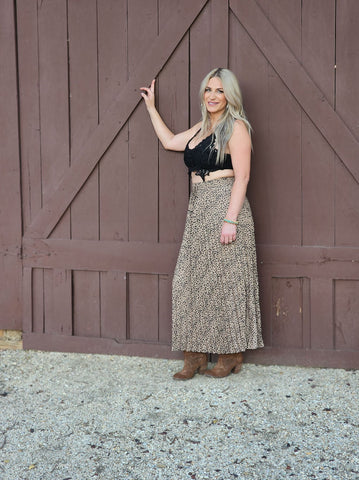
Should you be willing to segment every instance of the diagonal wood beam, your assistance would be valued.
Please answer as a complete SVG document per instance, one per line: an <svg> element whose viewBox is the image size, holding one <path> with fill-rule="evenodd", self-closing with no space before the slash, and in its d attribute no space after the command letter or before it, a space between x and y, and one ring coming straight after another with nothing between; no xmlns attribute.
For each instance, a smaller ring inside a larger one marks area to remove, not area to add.
<svg viewBox="0 0 359 480"><path fill-rule="evenodd" d="M230 0L230 8L260 50L273 67L287 87L320 132L358 183L359 183L359 143L342 119L333 109L322 92L313 81L304 68L285 43L255 0Z"/></svg>
<svg viewBox="0 0 359 480"><path fill-rule="evenodd" d="M140 95L139 86L148 84L161 70L172 53L206 4L209 0L192 0L178 2L169 21L151 45L146 45L146 53L140 64L105 115L103 120L96 128L75 156L73 163L64 174L59 184L51 196L38 213L25 233L24 237L41 238L47 238L50 234L86 180L90 175L116 136L126 123L128 119L142 98Z"/></svg>

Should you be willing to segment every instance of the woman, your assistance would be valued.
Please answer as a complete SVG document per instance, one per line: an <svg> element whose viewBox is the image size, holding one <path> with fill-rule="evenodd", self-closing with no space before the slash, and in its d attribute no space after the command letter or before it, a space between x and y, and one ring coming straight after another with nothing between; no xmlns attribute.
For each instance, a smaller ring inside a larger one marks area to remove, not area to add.
<svg viewBox="0 0 359 480"><path fill-rule="evenodd" d="M233 73L226 69L218 68L210 72L203 80L200 89L202 120L186 131L175 135L168 129L155 108L154 88L155 79L149 88L142 87L141 91L155 131L164 148L177 151L184 151L184 161L191 174L191 193L184 235L173 279L172 300L173 306L172 349L184 351L184 368L174 375L175 379L186 380L192 378L196 372L214 377L223 377L232 372L237 374L241 368L244 350L262 347L256 259L253 223L250 207L245 193L249 179L251 148L250 125L243 110L241 94L237 80ZM214 368L207 370L207 353L218 353L218 361Z"/></svg>

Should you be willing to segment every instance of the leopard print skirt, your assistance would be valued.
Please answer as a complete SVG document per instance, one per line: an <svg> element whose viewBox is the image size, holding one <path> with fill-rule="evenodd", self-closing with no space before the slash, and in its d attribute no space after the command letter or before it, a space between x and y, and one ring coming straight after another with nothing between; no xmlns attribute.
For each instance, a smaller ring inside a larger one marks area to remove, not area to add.
<svg viewBox="0 0 359 480"><path fill-rule="evenodd" d="M233 182L233 178L221 178L206 182L193 184L189 204L184 234L174 275L172 293L172 350L214 353L223 354L242 352L248 349L255 349L263 346L261 331L257 268L253 221L249 203L246 198L238 218L237 237L233 244L225 245L220 244L221 228L228 208Z"/></svg>

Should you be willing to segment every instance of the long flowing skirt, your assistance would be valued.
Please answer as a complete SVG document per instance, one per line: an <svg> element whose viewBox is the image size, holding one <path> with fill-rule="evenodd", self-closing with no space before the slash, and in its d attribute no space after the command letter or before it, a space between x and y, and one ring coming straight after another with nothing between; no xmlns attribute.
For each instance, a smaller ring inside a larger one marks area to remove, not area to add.
<svg viewBox="0 0 359 480"><path fill-rule="evenodd" d="M193 184L189 204L184 234L174 275L172 293L172 350L217 353L221 354L242 352L248 349L255 349L263 346L261 331L257 268L253 221L249 202L246 198L238 218L237 237L233 244L225 245L220 244L221 228L228 208L234 177L216 179L211 181Z"/></svg>

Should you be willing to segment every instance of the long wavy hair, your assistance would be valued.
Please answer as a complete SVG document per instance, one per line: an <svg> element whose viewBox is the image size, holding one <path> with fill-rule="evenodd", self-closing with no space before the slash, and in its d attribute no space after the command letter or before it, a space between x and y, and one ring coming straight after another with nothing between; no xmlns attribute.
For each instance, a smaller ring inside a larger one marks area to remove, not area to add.
<svg viewBox="0 0 359 480"><path fill-rule="evenodd" d="M200 87L199 94L201 106L202 119L202 123L200 132L200 136L206 137L211 129L211 125L210 116L204 102L204 93L210 79L216 77L222 81L223 89L227 104L224 112L222 116L219 120L213 132L216 139L217 154L216 163L221 164L224 160L226 147L232 135L235 121L240 119L244 123L250 136L252 128L243 109L242 96L241 91L236 77L231 70L223 68L216 68L209 72L203 80Z"/></svg>

